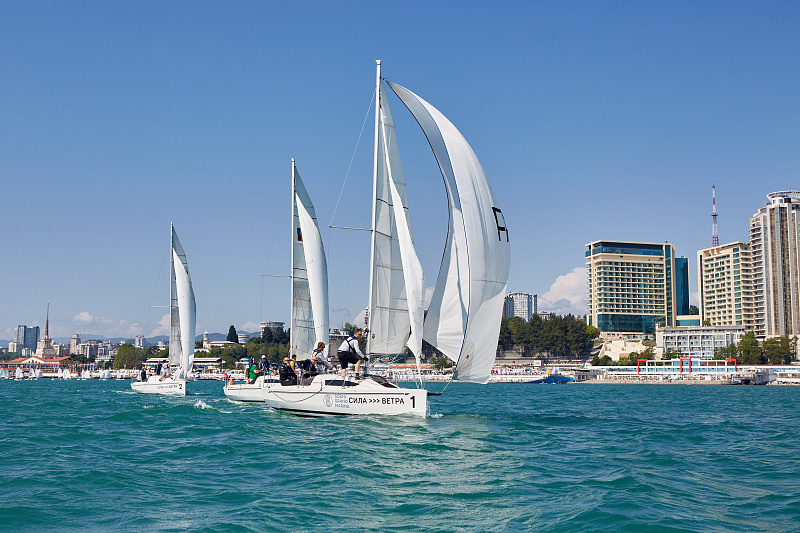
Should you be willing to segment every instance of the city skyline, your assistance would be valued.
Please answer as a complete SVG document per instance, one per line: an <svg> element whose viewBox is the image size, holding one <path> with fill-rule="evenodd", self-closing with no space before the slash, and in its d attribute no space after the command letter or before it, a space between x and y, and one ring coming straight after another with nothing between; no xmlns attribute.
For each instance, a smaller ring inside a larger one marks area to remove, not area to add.
<svg viewBox="0 0 800 533"><path fill-rule="evenodd" d="M586 313L585 244L597 240L671 242L678 257L688 257L692 305L697 305L697 251L711 246L711 185L715 182L720 244L748 240L750 217L766 204L768 193L793 189L800 164L800 103L797 99L800 7L792 2L701 4L678 2L666 5L622 3L466 2L456 14L447 3L368 4L174 3L143 8L135 3L74 2L54 9L47 1L0 4L0 57L5 75L0 80L0 172L5 194L0 339L13 339L16 325L44 326L47 302L51 302L51 337L69 337L74 333L112 337L157 336L166 333L168 293L166 257L170 221L182 237L197 298L197 331L258 330L259 321L288 321L288 282L262 275L288 275L290 160L293 156L317 211L328 260L332 328L356 318L367 304L367 233L330 230L327 225L368 227L372 169L374 59L382 59L384 77L408 87L442 111L462 132L483 164L506 220L512 247L508 293L524 291L539 295L539 310L578 314ZM391 101L408 189L412 231L429 286L436 278L447 224L444 187L423 135L397 99Z"/></svg>

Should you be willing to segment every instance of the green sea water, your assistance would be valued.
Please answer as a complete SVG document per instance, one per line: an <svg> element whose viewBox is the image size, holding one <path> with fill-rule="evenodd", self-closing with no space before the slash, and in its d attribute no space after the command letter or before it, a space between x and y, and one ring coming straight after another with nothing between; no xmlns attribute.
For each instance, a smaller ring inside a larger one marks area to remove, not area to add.
<svg viewBox="0 0 800 533"><path fill-rule="evenodd" d="M276 412L262 405L231 403L222 395L222 382L192 382L187 398L173 398L132 393L129 381L4 381L0 381L0 520L1 531L434 531L800 531L800 387L749 387L658 385L598 385L450 384L442 397L431 397L431 417L357 417L308 419Z"/></svg>

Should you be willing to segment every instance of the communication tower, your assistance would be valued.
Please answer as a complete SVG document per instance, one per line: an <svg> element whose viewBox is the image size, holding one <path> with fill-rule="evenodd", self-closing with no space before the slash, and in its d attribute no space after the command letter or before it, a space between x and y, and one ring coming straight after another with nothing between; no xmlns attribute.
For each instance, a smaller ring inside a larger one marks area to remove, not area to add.
<svg viewBox="0 0 800 533"><path fill-rule="evenodd" d="M712 182L712 247L719 247L719 241L717 227L717 215L715 201L715 187L713 179Z"/></svg>

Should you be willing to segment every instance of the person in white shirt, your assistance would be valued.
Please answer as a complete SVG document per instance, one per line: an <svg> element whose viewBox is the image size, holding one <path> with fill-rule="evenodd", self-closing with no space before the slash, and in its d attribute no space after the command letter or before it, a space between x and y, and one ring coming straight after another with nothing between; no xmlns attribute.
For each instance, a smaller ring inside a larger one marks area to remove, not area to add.
<svg viewBox="0 0 800 533"><path fill-rule="evenodd" d="M166 378L170 378L170 368L169 361L165 359L165 360L162 366L159 379L160 381Z"/></svg>
<svg viewBox="0 0 800 533"><path fill-rule="evenodd" d="M355 374L358 375L362 360L368 359L360 350L358 341L363 334L362 329L358 328L339 346L337 354L342 368L341 375L343 384L345 379L348 364L355 364Z"/></svg>

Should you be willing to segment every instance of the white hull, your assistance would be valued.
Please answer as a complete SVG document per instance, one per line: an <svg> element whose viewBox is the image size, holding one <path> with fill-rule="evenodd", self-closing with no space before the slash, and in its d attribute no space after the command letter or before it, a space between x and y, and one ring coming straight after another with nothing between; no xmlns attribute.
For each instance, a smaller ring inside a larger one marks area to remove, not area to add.
<svg viewBox="0 0 800 533"><path fill-rule="evenodd" d="M347 380L347 386L342 387L341 377L333 374L315 376L311 384L305 385L283 386L278 383L269 383L262 387L263 401L276 410L281 410L302 416L353 415L395 415L410 414L426 417L429 413L426 390L402 388L376 377L381 383L371 378L357 382Z"/></svg>
<svg viewBox="0 0 800 533"><path fill-rule="evenodd" d="M158 376L151 376L147 382L134 382L130 385L134 391L141 393L160 394L176 396L186 396L187 384L185 380L174 380L170 377L160 381Z"/></svg>
<svg viewBox="0 0 800 533"><path fill-rule="evenodd" d="M227 398L234 401L253 402L264 403L264 393L265 381L263 377L258 377L255 383L251 384L239 383L241 384L226 384L223 390ZM271 384L272 379L267 382L267 386ZM276 384L278 380L274 380Z"/></svg>

